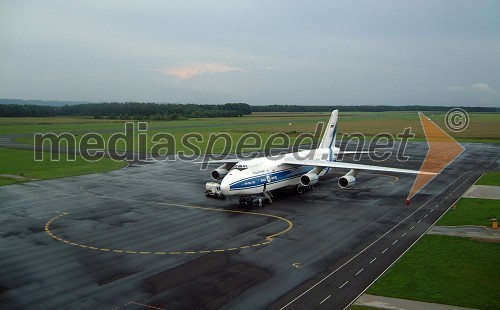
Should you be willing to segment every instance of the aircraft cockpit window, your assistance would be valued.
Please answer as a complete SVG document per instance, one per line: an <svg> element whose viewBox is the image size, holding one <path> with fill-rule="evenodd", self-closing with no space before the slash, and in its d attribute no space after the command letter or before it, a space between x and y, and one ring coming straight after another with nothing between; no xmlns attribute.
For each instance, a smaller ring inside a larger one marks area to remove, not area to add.
<svg viewBox="0 0 500 310"><path fill-rule="evenodd" d="M240 170L240 171L243 170L248 169L248 166L244 164L237 164L231 169Z"/></svg>

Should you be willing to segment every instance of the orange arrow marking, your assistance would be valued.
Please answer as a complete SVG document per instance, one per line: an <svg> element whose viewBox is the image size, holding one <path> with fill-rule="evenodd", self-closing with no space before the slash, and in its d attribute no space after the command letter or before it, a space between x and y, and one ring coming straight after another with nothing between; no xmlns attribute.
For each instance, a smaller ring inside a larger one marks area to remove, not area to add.
<svg viewBox="0 0 500 310"><path fill-rule="evenodd" d="M409 202L412 197L425 186L438 174L458 157L465 149L462 145L461 145L429 119L426 116L419 112L420 119L428 144L429 148L419 174L416 179L408 196L407 201Z"/></svg>

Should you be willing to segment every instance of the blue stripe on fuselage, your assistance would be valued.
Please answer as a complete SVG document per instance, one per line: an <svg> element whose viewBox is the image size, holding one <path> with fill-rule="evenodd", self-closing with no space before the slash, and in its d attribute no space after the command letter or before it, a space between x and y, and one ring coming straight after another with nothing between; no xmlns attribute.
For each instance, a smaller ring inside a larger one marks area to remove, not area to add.
<svg viewBox="0 0 500 310"><path fill-rule="evenodd" d="M230 190L240 190L253 188L257 187L264 186L264 184L272 184L281 182L298 177L308 172L315 167L304 166L294 169L287 169L266 174L262 174L255 176L249 177L239 181L230 184ZM267 179L268 175L270 180Z"/></svg>

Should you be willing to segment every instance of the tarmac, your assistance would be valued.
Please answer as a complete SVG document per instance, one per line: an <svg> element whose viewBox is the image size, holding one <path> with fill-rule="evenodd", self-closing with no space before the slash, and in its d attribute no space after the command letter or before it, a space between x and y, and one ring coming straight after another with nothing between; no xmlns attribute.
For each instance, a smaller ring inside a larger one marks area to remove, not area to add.
<svg viewBox="0 0 500 310"><path fill-rule="evenodd" d="M241 209L237 199L218 200L204 196L204 183L210 180L210 171L201 170L195 163L168 160L142 165L134 165L112 172L19 184L0 187L0 248L0 307L10 309L33 308L104 308L143 309L147 306L163 309L235 309L285 309L314 308L343 309L353 302L372 283L419 239L483 172L495 169L498 163L499 146L491 144L466 144L466 152L416 196L409 207L404 203L415 177L408 175L384 174L361 171L357 177L357 184L351 189L340 189L336 183L340 171L323 177L314 190L303 194L285 191L275 193L274 203L265 208ZM411 158L408 162L397 162L394 157L377 164L410 169L419 169L426 152L425 143L411 143L406 149Z"/></svg>

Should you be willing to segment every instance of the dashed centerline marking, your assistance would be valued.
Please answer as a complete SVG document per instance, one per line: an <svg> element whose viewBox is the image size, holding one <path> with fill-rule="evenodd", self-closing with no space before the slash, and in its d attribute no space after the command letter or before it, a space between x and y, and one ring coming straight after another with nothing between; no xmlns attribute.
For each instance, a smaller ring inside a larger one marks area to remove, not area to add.
<svg viewBox="0 0 500 310"><path fill-rule="evenodd" d="M442 189L436 194L425 202L418 208L402 220L387 231L381 236L348 260L339 267L321 279L280 308L282 310L288 307L292 304L317 287L333 275L350 263L355 259L361 255L367 250L400 225L413 216L420 210L429 203L438 197L441 193L452 185L463 176L468 172L464 172L452 182ZM417 240L413 242L410 246L403 254L410 248L420 239L421 235ZM388 270L395 262L394 261L384 272ZM469 178L473 176L470 174ZM410 230L416 226L414 225ZM372 284L376 281L374 281L370 284ZM465 183L463 181L462 185ZM357 296L358 298L361 294Z"/></svg>
<svg viewBox="0 0 500 310"><path fill-rule="evenodd" d="M410 229L410 230L414 229L415 226L413 225Z"/></svg>
<svg viewBox="0 0 500 310"><path fill-rule="evenodd" d="M394 245L398 242L398 239L396 240L391 244Z"/></svg>
<svg viewBox="0 0 500 310"><path fill-rule="evenodd" d="M389 249L387 248L380 253L383 254Z"/></svg>
<svg viewBox="0 0 500 310"><path fill-rule="evenodd" d="M355 275L356 276L360 274L364 269L364 268L360 269ZM387 249L386 248L386 250L387 250Z"/></svg>
<svg viewBox="0 0 500 310"><path fill-rule="evenodd" d="M320 304L322 304L332 296L330 295L327 296L327 297L320 302Z"/></svg>
<svg viewBox="0 0 500 310"><path fill-rule="evenodd" d="M349 281L347 281L339 287L339 289L343 288Z"/></svg>
<svg viewBox="0 0 500 310"><path fill-rule="evenodd" d="M368 263L371 264L378 258L375 258L373 259Z"/></svg>
<svg viewBox="0 0 500 310"><path fill-rule="evenodd" d="M403 237L408 233L406 232L402 234L401 237Z"/></svg>

